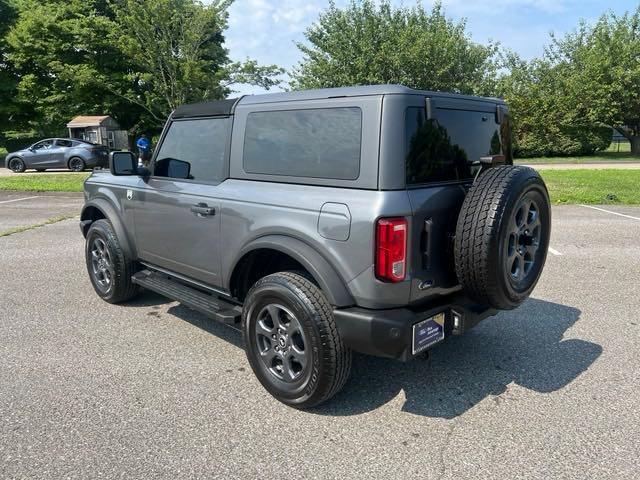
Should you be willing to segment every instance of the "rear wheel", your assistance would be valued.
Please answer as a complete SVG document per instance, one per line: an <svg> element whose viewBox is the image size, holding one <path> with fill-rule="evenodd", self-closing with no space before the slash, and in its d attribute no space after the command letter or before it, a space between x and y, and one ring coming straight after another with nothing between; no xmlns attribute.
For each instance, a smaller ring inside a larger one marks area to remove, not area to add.
<svg viewBox="0 0 640 480"><path fill-rule="evenodd" d="M331 307L319 288L305 277L295 273L284 272L267 276L257 282L248 293L243 313L242 327L249 363L262 385L278 400L293 407L302 409L316 406L334 396L345 384L351 368L351 352L343 344L335 324Z"/></svg>
<svg viewBox="0 0 640 480"><path fill-rule="evenodd" d="M457 276L467 293L475 300L498 309L513 309L522 303L532 292L543 270L549 244L551 218L550 203L546 187L541 177L535 170L525 167L503 166L490 169L479 177L470 190L464 202L458 219L455 243L455 260Z"/></svg>
<svg viewBox="0 0 640 480"><path fill-rule="evenodd" d="M26 166L23 160L17 157L13 157L15 158L10 159L8 163L8 168L15 173L22 173L26 170Z"/></svg>
<svg viewBox="0 0 640 480"><path fill-rule="evenodd" d="M86 165L83 159L78 157L74 157L69 160L68 166L70 170L74 172L81 172L85 170L86 169Z"/></svg>
<svg viewBox="0 0 640 480"><path fill-rule="evenodd" d="M131 280L131 276L136 272L136 263L129 258L124 252L110 222L104 219L93 222L87 234L85 252L87 270L96 293L104 300L110 303L119 303L130 299L137 295L139 288Z"/></svg>

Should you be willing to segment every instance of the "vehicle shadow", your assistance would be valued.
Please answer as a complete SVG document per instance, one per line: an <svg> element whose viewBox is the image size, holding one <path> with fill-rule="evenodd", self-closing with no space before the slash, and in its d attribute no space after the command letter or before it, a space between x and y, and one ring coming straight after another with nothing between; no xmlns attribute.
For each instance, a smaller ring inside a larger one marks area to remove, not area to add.
<svg viewBox="0 0 640 480"><path fill-rule="evenodd" d="M226 342L230 343L236 347L244 350L244 346L241 332L237 329L227 325L222 324L210 319L203 315L180 304L168 308L167 312L217 337Z"/></svg>
<svg viewBox="0 0 640 480"><path fill-rule="evenodd" d="M143 290L139 295L132 300L123 303L122 305L128 307L140 308L141 307L157 307L173 302L170 299L154 292L147 290Z"/></svg>
<svg viewBox="0 0 640 480"><path fill-rule="evenodd" d="M417 359L407 363L355 354L351 377L342 391L326 404L310 411L315 414L337 416L357 415L376 409L392 400L403 390L406 398L402 411L418 415L448 419L459 416L489 396L494 396L497 403L509 384L514 383L540 393L550 393L565 387L590 367L603 351L601 345L574 338L563 340L563 335L580 317L580 309L536 299L529 299L517 310L502 313L485 321L463 336L450 338L441 345L433 349L429 360ZM167 312L239 348L244 348L241 334L238 330L216 322L178 303L170 307ZM162 296L147 292L138 299L128 303L129 306L155 306L171 302Z"/></svg>
<svg viewBox="0 0 640 480"><path fill-rule="evenodd" d="M417 360L407 363L358 355L354 359L351 378L343 390L329 403L314 409L315 414L340 416L361 414L377 408L393 399L403 390L406 398L402 410L417 415L449 419L459 416L489 396L494 396L497 403L511 382L540 393L554 392L568 385L592 365L602 352L601 345L578 339L563 340L564 333L579 319L581 312L576 308L535 299L530 299L519 308L487 320L463 336L453 337L432 351L430 360Z"/></svg>

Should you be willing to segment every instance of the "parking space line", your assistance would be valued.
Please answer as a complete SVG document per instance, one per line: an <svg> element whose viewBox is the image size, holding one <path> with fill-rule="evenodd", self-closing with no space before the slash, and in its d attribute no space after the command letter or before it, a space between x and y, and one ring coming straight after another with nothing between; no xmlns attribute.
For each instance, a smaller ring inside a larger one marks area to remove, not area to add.
<svg viewBox="0 0 640 480"><path fill-rule="evenodd" d="M550 253L551 253L556 256L560 256L564 255L560 252L550 247L548 249Z"/></svg>
<svg viewBox="0 0 640 480"><path fill-rule="evenodd" d="M615 215L623 217L640 221L640 217L636 217L616 212L597 207L592 206L588 205L579 205L586 208L588 208Z"/></svg>
<svg viewBox="0 0 640 480"><path fill-rule="evenodd" d="M0 204L4 204L9 203L22 201L26 200L40 198L37 196L31 196L33 197L29 197L14 199L10 200L0 201Z"/></svg>

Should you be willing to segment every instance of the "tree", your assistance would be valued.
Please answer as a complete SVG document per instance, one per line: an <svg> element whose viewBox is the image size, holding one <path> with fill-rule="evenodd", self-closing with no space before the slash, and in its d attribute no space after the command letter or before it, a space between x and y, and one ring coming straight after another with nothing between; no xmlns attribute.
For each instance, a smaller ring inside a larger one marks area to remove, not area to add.
<svg viewBox="0 0 640 480"><path fill-rule="evenodd" d="M20 127L24 129L33 129L40 135L59 135L65 131L64 126L73 116L81 114L111 114L128 128L142 112L129 103L111 94L98 79L110 78L114 82L122 78L127 68L127 61L112 40L112 32L117 29L106 1L96 0L16 0L19 11L19 19L6 37L9 47L8 56L14 67L18 85L18 99L23 107L29 107L31 114Z"/></svg>
<svg viewBox="0 0 640 480"><path fill-rule="evenodd" d="M607 148L611 142L611 130L599 123L578 116L565 96L567 91L566 74L562 68L546 59L537 59L527 62L512 53L506 53L503 62L507 73L500 77L497 86L497 94L505 99L509 105L512 118L515 146L515 155L519 157L571 155L586 155Z"/></svg>
<svg viewBox="0 0 640 480"><path fill-rule="evenodd" d="M613 127L630 141L632 154L640 156L640 6L633 12L619 16L612 13L605 13L593 26L582 21L577 29L561 38L554 38L546 54L546 59L557 67L564 79L562 95L565 111L570 111L575 119L584 119L593 123L599 122Z"/></svg>
<svg viewBox="0 0 640 480"><path fill-rule="evenodd" d="M0 0L0 132L6 130L11 124L15 116L19 114L20 110L17 106L15 99L16 95L17 82L13 66L7 56L8 47L6 39L7 34L14 24L18 15L16 7L11 0Z"/></svg>
<svg viewBox="0 0 640 480"><path fill-rule="evenodd" d="M28 123L42 134L60 134L68 120L77 114L112 114L127 130L160 129L169 113L179 104L222 98L230 93L230 86L237 82L247 82L269 87L278 83L277 75L282 71L274 66L261 67L254 61L232 62L224 45L223 31L227 26L227 11L231 0L216 0L207 5L194 0L16 0L19 11L18 21L6 37L9 47L8 58L16 68L19 99L34 110Z"/></svg>
<svg viewBox="0 0 640 480"><path fill-rule="evenodd" d="M352 0L348 7L339 10L331 0L329 7L305 33L307 43L297 44L305 57L291 74L291 87L297 89L331 87L351 85L397 83L416 88L482 94L489 93L493 88L493 81L497 67L495 60L498 46L491 43L485 46L472 42L466 32L466 22L454 22L446 17L441 4L437 2L429 13L420 4L412 8L394 8L388 0L383 0L378 7L373 0Z"/></svg>
<svg viewBox="0 0 640 480"><path fill-rule="evenodd" d="M277 76L284 72L274 65L261 67L255 61L231 62L224 44L223 32L227 27L229 0L214 0L207 5L191 0L114 0L112 4L118 29L118 45L124 55L130 59L132 68L128 73L129 87L124 91L120 91L117 85L111 87L113 92L144 109L156 124L162 124L169 113L179 105L197 101L223 98L231 92L230 86L236 83L248 83L262 86L267 89L279 83Z"/></svg>

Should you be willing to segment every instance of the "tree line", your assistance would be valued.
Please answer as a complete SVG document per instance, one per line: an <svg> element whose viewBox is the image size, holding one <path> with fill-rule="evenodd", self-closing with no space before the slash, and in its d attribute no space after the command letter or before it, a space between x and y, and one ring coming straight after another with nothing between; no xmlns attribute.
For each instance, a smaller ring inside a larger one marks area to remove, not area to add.
<svg viewBox="0 0 640 480"><path fill-rule="evenodd" d="M223 98L232 93L233 84L246 83L268 88L280 85L291 90L364 84L397 83L414 88L503 97L509 102L514 123L514 145L518 156L589 154L609 147L612 127L630 140L633 154L640 155L640 8L620 16L607 11L594 23L580 22L573 31L561 37L551 36L542 56L528 61L498 43L479 44L471 39L464 21L450 20L439 2L428 11L418 3L412 7L394 7L389 1L355 0L342 9L332 1L305 33L305 41L297 44L302 60L289 73L289 83L282 84L284 70L275 65L259 65L255 60L233 61L229 56L224 37L232 0L214 0L206 4L191 0L0 0L0 132L33 130L41 135L57 134L73 115L108 112L125 128L135 131L159 129L170 111L182 103Z"/></svg>

